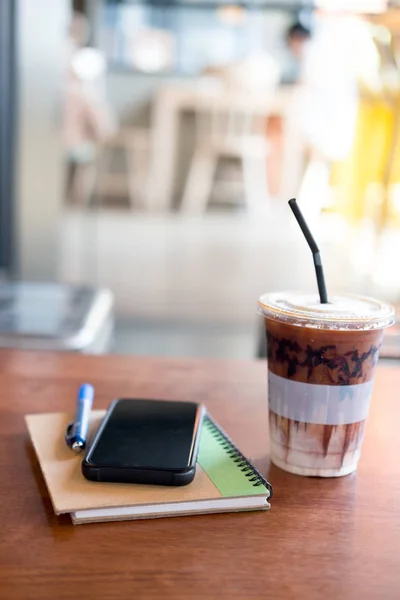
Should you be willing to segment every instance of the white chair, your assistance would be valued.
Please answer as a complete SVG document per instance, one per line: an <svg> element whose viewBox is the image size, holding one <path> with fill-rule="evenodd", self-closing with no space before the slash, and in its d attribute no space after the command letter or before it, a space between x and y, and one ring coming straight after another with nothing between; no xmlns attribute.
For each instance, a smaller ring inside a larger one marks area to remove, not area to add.
<svg viewBox="0 0 400 600"><path fill-rule="evenodd" d="M239 158L242 163L245 194L246 203L250 209L255 209L268 201L267 163L268 145L265 134L266 111L258 112L249 105L249 100L225 94L212 99L200 98L196 110L196 144L185 187L181 207L184 212L201 213L205 211L213 188L215 173L219 159L223 157Z"/></svg>
<svg viewBox="0 0 400 600"><path fill-rule="evenodd" d="M256 57L251 61L241 63L226 71L221 91L199 89L196 110L196 143L184 190L181 208L183 212L199 214L205 211L212 192L215 174L219 159L223 157L231 157L240 159L242 163L245 198L248 208L254 212L268 204L267 164L268 144L266 137L266 122L268 115L268 100L278 81L279 72L270 61L270 57ZM260 63L264 66L265 78L260 77ZM258 69L259 78L254 76Z"/></svg>
<svg viewBox="0 0 400 600"><path fill-rule="evenodd" d="M99 147L96 167L97 173L95 195L99 198L106 196L127 196L131 209L135 206L146 207L148 194L149 180L149 167L151 138L149 130L145 128L130 127L123 129ZM122 151L125 163L123 172L114 172L112 166L114 154L118 148Z"/></svg>

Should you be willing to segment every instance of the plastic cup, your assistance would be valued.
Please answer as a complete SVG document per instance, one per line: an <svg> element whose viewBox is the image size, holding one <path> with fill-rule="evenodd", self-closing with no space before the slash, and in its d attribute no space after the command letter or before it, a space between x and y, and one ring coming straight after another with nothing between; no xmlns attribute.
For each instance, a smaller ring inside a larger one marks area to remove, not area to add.
<svg viewBox="0 0 400 600"><path fill-rule="evenodd" d="M271 458L273 463L284 470L304 476L334 477L349 474L355 470L359 459L372 390L374 373L385 328L394 323L394 308L375 299L358 296L333 296L328 304L321 304L318 297L285 292L265 294L259 299L259 312L264 316L268 354L268 385Z"/></svg>

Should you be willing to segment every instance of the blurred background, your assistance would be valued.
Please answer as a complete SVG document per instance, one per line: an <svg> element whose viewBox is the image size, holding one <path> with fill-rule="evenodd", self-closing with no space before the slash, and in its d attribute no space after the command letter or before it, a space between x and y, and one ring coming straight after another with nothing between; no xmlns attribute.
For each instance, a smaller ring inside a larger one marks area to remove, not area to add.
<svg viewBox="0 0 400 600"><path fill-rule="evenodd" d="M264 292L290 289L317 292L311 255L287 205L288 198L297 197L323 253L328 292L362 292L400 305L400 2L380 0L258 0L235 2L218 0L0 0L0 346L153 355L253 358L264 353L257 299ZM400 356L400 335L394 327L385 339L385 355Z"/></svg>

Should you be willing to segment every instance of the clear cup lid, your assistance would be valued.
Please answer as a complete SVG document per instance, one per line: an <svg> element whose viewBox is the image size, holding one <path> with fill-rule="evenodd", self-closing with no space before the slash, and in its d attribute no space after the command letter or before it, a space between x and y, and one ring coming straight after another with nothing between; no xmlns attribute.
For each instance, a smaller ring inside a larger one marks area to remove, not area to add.
<svg viewBox="0 0 400 600"><path fill-rule="evenodd" d="M296 325L316 328L341 330L380 329L393 325L395 312L393 306L369 297L350 295L338 295L330 297L328 304L321 304L318 296L289 292L263 294L259 300L259 313L266 317Z"/></svg>

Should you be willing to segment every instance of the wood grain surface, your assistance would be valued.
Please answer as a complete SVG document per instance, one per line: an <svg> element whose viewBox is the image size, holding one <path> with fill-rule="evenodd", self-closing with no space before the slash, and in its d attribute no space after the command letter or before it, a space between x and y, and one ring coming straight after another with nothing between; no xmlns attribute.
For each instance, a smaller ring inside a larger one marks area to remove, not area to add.
<svg viewBox="0 0 400 600"><path fill-rule="evenodd" d="M379 364L362 457L357 474L330 480L304 478L285 473L269 465L267 426L266 367L263 362L204 361L122 357L88 357L69 354L25 353L0 350L0 599L5 600L92 598L101 599L219 599L223 598L314 599L400 599L400 400L400 370L395 363ZM73 409L77 387L84 381L91 381L96 387L96 408L105 408L113 398L125 396L203 401L215 417L273 484L275 492L270 512L199 516L143 521L74 526L68 517L55 517L22 417L26 413Z"/></svg>

